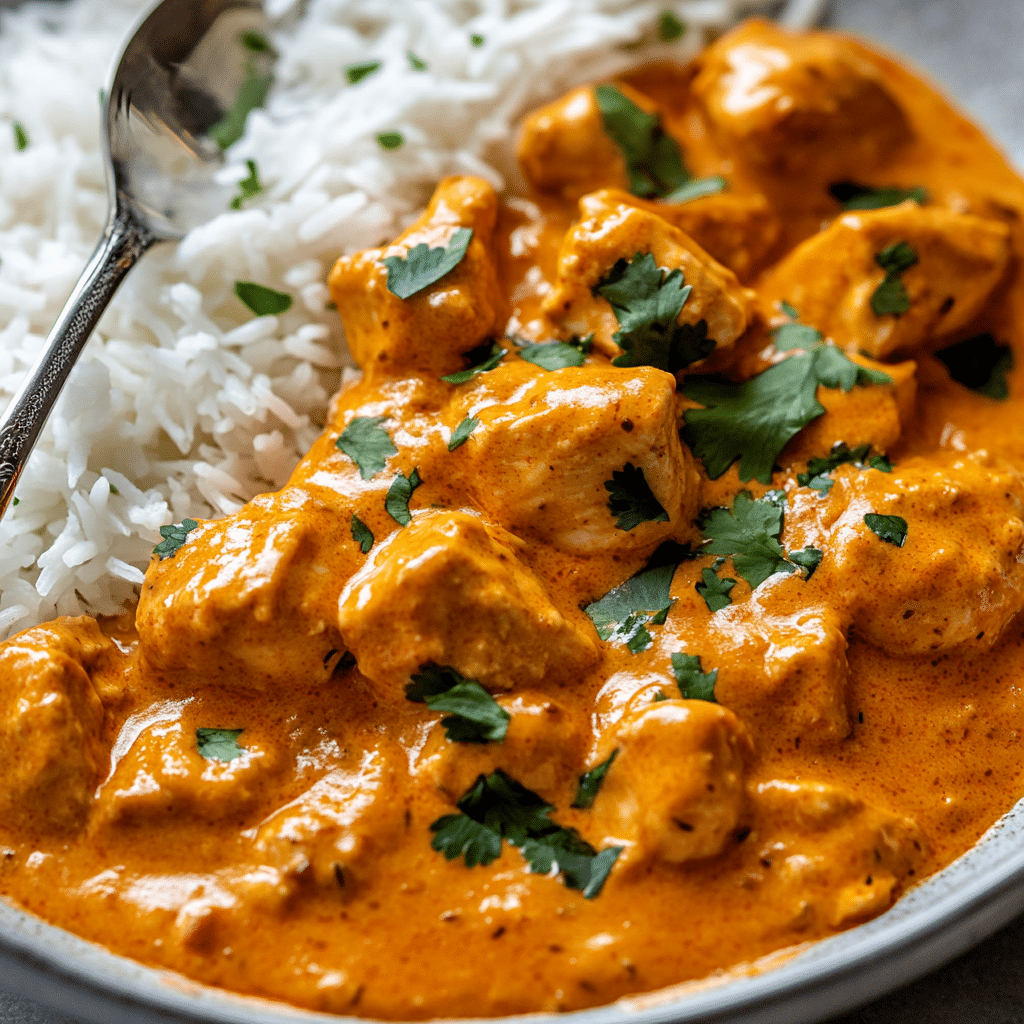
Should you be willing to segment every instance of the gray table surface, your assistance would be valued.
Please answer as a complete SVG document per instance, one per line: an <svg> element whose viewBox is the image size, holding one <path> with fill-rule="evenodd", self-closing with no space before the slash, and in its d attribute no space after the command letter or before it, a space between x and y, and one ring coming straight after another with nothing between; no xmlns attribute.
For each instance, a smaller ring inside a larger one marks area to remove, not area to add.
<svg viewBox="0 0 1024 1024"><path fill-rule="evenodd" d="M1018 167L1024 168L1024 0L833 0L831 24L858 34L904 56L937 83L991 132ZM1023 917L947 966L830 1024L887 1024L904 1021L925 1024L1018 1024L1024 1023L1024 921ZM0 992L0 1024L79 1024L36 1003Z"/></svg>

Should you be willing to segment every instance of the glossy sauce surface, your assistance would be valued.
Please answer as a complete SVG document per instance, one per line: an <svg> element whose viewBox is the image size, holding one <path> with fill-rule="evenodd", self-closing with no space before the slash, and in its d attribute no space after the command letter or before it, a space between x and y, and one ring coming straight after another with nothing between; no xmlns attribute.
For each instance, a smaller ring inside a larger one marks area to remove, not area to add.
<svg viewBox="0 0 1024 1024"><path fill-rule="evenodd" d="M973 125L899 65L839 36L790 36L753 22L719 41L690 68L645 68L616 85L642 109L657 112L694 176L724 175L727 191L679 205L631 196L625 161L603 128L593 89L581 89L527 119L520 148L531 197L502 201L478 178L444 180L425 214L391 246L338 261L330 282L360 374L337 395L325 431L282 492L256 498L232 518L200 524L172 556L152 562L137 612L117 621L59 620L0 644L0 892L32 912L121 953L213 984L333 1012L396 1019L584 1008L736 966L866 920L970 847L1024 792L1022 749L1024 458L1017 369L1009 373L1009 399L997 400L958 384L932 352L988 332L1024 365L1023 184ZM686 382L710 373L745 381L785 358L769 331L789 321L782 301L860 364L886 373L891 383L817 389L825 410L783 449L769 486L786 492L782 549L823 551L817 570L776 573L752 590L729 559L714 571L736 580L728 606L713 612L696 587L716 559L701 552L700 512L770 489L732 466L714 480L681 440ZM551 805L550 818L597 849L621 848L601 890L588 899L557 873L537 874L507 841L493 864L469 866L432 848L432 825L497 768ZM617 317L595 289L617 262L648 252L692 286L680 322L706 322L715 350L675 375L651 366L615 366ZM478 681L511 716L502 743L449 741L438 712L405 696L410 678L432 663ZM635 653L615 635L603 641L583 609L657 560L675 563L669 612ZM458 267L408 300L388 292L385 260L419 244L446 245L459 225L474 233ZM906 314L875 316L867 299L884 275L873 257L897 239L914 245L919 261L902 275L912 304ZM638 466L668 519L617 527L605 483L628 464ZM380 417L395 450L378 472L364 472L335 443L356 417ZM928 201L844 214L828 188L837 181L926 189ZM796 476L839 441L889 455L893 471L840 465L826 494ZM583 365L548 371L520 357L518 345L594 334ZM717 701L681 699L671 655L698 654ZM199 753L197 729L236 729L241 754L228 761ZM591 808L573 808L580 776L618 751ZM440 379L478 361L493 339L509 351L498 366L457 385ZM863 524L866 512L904 518L906 544L887 544ZM405 526L387 508L388 491L417 471ZM354 513L375 538L368 555L352 535ZM479 420L466 443L448 450L457 424Z"/></svg>

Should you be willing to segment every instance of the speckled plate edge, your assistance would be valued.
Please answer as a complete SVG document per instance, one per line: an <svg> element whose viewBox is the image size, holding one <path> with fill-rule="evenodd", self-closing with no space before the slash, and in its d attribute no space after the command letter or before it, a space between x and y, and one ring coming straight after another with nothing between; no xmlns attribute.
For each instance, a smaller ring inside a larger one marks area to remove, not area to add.
<svg viewBox="0 0 1024 1024"><path fill-rule="evenodd" d="M960 859L907 894L887 913L866 924L813 945L771 970L677 993L671 990L571 1014L529 1016L531 1024L571 1020L578 1024L756 1024L810 1024L866 1002L926 973L982 940L1024 910L1024 801L1020 802ZM124 959L0 902L0 986L96 1024L300 1024L344 1019L263 1000L241 997Z"/></svg>

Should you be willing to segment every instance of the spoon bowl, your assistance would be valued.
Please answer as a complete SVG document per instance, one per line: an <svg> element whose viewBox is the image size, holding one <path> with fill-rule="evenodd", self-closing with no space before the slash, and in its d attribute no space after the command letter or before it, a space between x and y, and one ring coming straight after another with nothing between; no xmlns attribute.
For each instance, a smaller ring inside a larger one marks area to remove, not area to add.
<svg viewBox="0 0 1024 1024"><path fill-rule="evenodd" d="M43 349L0 421L0 518L6 511L38 436L84 346L125 275L153 244L181 239L188 231L228 208L235 187L218 179L225 149L240 136L248 111L262 104L271 80L273 52L266 41L267 20L260 0L164 0L138 23L104 91L103 117L110 213L104 234L56 322Z"/></svg>

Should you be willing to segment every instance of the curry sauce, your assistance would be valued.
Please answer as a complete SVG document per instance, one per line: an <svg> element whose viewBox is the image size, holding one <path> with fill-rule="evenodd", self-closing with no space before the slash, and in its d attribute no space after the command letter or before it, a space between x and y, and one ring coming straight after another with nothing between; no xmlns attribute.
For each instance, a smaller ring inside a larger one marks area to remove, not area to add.
<svg viewBox="0 0 1024 1024"><path fill-rule="evenodd" d="M329 281L353 359L322 435L282 491L257 497L229 518L166 527L134 611L117 620L61 619L0 644L0 892L29 911L126 956L234 990L340 1013L401 1020L577 1009L708 975L842 930L884 912L902 893L964 852L1024 794L1020 689L1024 666L1024 430L1016 398L1024 355L1023 182L973 125L900 65L841 35L788 33L756 20L719 39L687 68L661 65L575 91L526 118L519 145L528 195L502 198L481 178L444 179L423 215L389 246L339 259Z"/></svg>

